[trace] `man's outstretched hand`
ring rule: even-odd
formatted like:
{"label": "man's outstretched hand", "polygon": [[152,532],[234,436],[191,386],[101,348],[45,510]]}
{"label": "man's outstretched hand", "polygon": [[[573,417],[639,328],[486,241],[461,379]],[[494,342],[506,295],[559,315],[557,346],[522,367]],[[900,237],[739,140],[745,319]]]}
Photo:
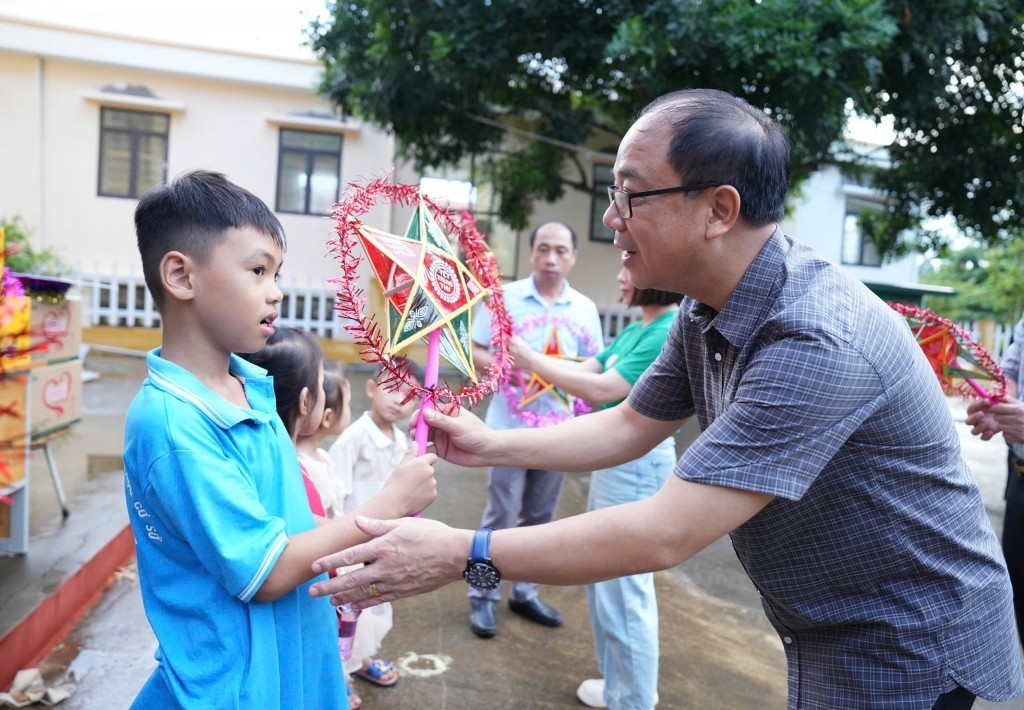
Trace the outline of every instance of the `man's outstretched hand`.
{"label": "man's outstretched hand", "polygon": [[430,430],[428,437],[431,441],[438,456],[454,464],[472,468],[488,466],[494,463],[492,450],[496,432],[481,421],[478,417],[464,409],[459,409],[454,416],[448,416],[434,409],[420,410],[420,416],[424,416]]}
{"label": "man's outstretched hand", "polygon": [[469,555],[472,531],[453,529],[439,522],[421,518],[384,521],[357,516],[356,525],[375,539],[317,560],[313,565],[314,573],[319,574],[327,570],[361,564],[361,568],[312,585],[309,590],[311,596],[330,596],[333,605],[349,604],[362,608],[431,591],[460,578]]}

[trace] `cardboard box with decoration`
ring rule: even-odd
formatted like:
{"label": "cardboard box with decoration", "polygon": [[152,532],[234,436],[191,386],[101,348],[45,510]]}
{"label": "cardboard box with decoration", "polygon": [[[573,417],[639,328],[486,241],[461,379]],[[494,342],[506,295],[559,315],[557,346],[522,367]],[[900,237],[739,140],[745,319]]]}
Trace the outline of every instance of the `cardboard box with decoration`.
{"label": "cardboard box with decoration", "polygon": [[80,298],[68,297],[57,303],[36,300],[32,306],[29,330],[32,349],[31,357],[33,364],[40,362],[51,363],[78,357],[81,345],[82,321],[82,306]]}
{"label": "cardboard box with decoration", "polygon": [[31,380],[29,390],[31,419],[29,426],[30,436],[36,438],[71,425],[81,419],[82,405],[82,362],[76,359],[65,362],[35,367],[30,372]]}

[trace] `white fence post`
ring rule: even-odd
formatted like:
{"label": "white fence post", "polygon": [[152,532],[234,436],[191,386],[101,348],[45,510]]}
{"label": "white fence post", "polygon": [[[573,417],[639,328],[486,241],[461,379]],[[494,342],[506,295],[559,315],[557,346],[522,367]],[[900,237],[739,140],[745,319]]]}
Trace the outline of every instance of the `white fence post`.
{"label": "white fence post", "polygon": [[99,271],[99,265],[94,263],[94,269],[90,278],[94,285],[90,289],[90,298],[89,325],[94,326],[98,324],[99,320],[100,295],[103,290],[99,283],[98,275]]}
{"label": "white fence post", "polygon": [[621,303],[616,302],[610,305],[599,307],[602,321],[602,328],[605,344],[609,344],[622,330],[634,320],[639,318],[639,311],[629,307]]}
{"label": "white fence post", "polygon": [[[992,357],[998,362],[1000,362],[1012,338],[1013,332],[1013,324],[1008,323],[996,322],[994,327],[993,336],[993,340],[989,354]],[[975,342],[981,343],[981,334],[977,324],[972,321],[962,321],[955,324],[968,333]]]}
{"label": "white fence post", "polygon": [[317,306],[316,316],[322,328],[321,337],[330,337],[334,335],[334,324],[329,320],[334,314],[333,308],[328,308],[328,303],[333,307],[334,294],[328,291],[328,294],[318,299]]}

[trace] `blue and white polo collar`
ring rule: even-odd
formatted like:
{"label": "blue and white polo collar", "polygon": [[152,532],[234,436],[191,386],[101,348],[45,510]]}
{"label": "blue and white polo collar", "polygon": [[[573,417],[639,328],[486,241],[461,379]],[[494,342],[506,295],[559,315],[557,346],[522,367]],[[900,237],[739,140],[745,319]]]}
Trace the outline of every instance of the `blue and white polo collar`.
{"label": "blue and white polo collar", "polygon": [[213,392],[192,373],[183,367],[164,359],[160,355],[162,348],[157,348],[147,353],[148,378],[147,382],[182,401],[193,405],[220,428],[227,429],[243,421],[255,420],[261,423],[269,423],[276,415],[276,402],[273,391],[273,383],[266,371],[233,354],[229,357],[229,371],[240,378],[245,388],[246,396],[252,408],[238,407]]}
{"label": "blue and white polo collar", "polygon": [[[554,305],[564,305],[572,302],[572,291],[568,279],[563,279],[563,290],[556,299]],[[536,286],[534,276],[531,272],[529,279],[529,295],[539,302],[547,306],[547,302],[539,292]]]}

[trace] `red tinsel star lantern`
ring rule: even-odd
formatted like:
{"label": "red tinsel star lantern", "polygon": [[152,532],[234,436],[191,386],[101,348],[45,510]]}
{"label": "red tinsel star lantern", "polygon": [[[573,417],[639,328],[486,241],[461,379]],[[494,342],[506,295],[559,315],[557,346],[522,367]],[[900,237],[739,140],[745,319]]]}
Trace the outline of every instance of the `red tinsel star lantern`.
{"label": "red tinsel star lantern", "polygon": [[949,320],[926,309],[892,302],[888,304],[906,319],[916,339],[946,394],[956,394],[993,401],[1004,401],[1006,393],[1006,381],[1001,368],[982,346],[976,342],[967,332]]}
{"label": "red tinsel star lantern", "polygon": [[[392,390],[407,385],[411,396],[421,396],[424,406],[434,406],[451,415],[460,405],[470,409],[507,379],[511,366],[509,351],[512,328],[504,306],[497,265],[468,210],[454,213],[438,205],[415,186],[392,183],[389,174],[362,186],[352,182],[332,213],[337,237],[328,243],[342,269],[342,277],[333,281],[337,288],[336,311],[351,324],[345,327],[364,348],[360,353],[366,362],[380,364],[384,371],[382,383]],[[436,384],[436,363],[431,380],[431,357],[422,387],[411,377],[404,357],[394,358],[417,338],[432,337],[430,345],[465,375],[471,383],[456,392],[446,382]],[[473,367],[469,317],[473,304],[482,299],[491,313],[493,359],[481,377]],[[366,293],[356,285],[360,258],[355,245],[359,244],[367,256],[388,308],[387,335],[382,334],[373,316],[366,315]],[[363,224],[360,218],[380,202],[417,208],[405,235],[390,234]]]}

